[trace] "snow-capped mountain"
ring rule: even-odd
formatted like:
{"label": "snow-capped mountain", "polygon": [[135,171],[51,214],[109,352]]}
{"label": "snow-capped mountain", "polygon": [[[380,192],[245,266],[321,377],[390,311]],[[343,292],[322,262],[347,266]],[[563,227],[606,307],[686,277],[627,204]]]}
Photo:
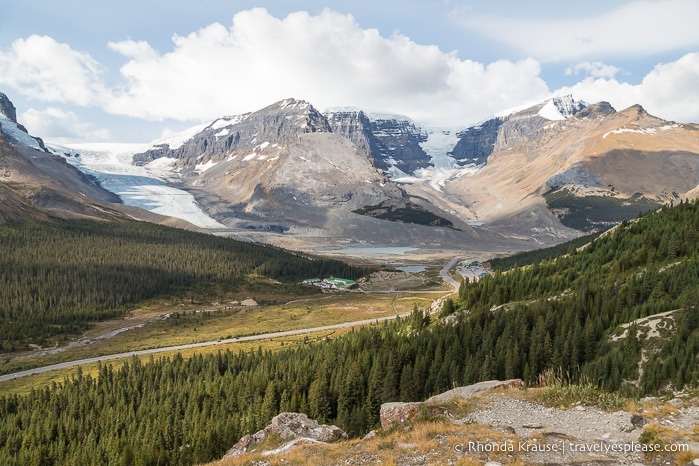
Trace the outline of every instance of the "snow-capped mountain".
{"label": "snow-capped mountain", "polygon": [[[605,102],[586,104],[565,95],[499,115],[476,125],[450,128],[428,128],[399,115],[367,113],[354,107],[319,111],[309,102],[289,98],[254,112],[221,118],[144,146],[107,150],[86,146],[56,151],[90,179],[119,194],[125,203],[154,212],[184,219],[203,228],[290,247],[317,247],[365,242],[386,245],[412,246],[418,244],[455,248],[465,245],[482,250],[525,249],[537,244],[551,244],[579,234],[576,230],[601,228],[688,193],[699,184],[699,132],[695,125],[682,125],[655,118],[637,106],[618,112]],[[42,146],[15,122],[14,107],[4,102],[2,114],[4,138],[35,158]],[[105,192],[90,192],[75,183],[75,190],[95,201]],[[46,160],[58,159],[48,154]]]}

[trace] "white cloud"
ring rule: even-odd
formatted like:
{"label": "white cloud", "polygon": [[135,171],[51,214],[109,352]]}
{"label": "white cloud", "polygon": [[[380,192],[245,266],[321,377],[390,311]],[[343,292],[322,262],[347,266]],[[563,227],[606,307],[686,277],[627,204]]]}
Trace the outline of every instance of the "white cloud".
{"label": "white cloud", "polygon": [[528,55],[544,61],[574,60],[612,56],[639,56],[699,46],[699,29],[696,24],[699,13],[699,3],[695,0],[635,0],[607,13],[595,17],[577,18],[531,19],[462,14],[461,23],[467,28],[524,51]]}
{"label": "white cloud", "polygon": [[6,52],[0,51],[0,84],[10,86],[28,97],[42,101],[69,103],[85,106],[94,104],[96,99],[104,96],[106,92],[101,80],[101,72],[99,64],[88,55],[72,50],[68,45],[59,43],[49,36],[33,35],[27,38],[14,41],[10,50]]}
{"label": "white cloud", "polygon": [[30,109],[21,114],[19,120],[28,130],[32,134],[55,140],[77,140],[106,141],[110,140],[111,136],[110,132],[106,129],[100,128],[91,123],[82,121],[74,112],[66,111],[53,107],[49,107],[43,110]]}
{"label": "white cloud", "polygon": [[173,51],[161,54],[145,43],[130,41],[113,43],[109,46],[129,59],[120,71],[127,82],[124,91],[107,106],[110,112],[158,120],[165,118],[206,120],[229,114],[255,110],[287,97],[306,99],[319,108],[346,105],[358,106],[371,110],[386,110],[407,115],[430,124],[462,122],[467,123],[487,117],[504,106],[512,106],[524,98],[532,99],[548,94],[548,88],[541,78],[539,64],[536,60],[500,61],[486,65],[468,60],[459,60],[454,53],[444,53],[435,46],[419,45],[399,33],[387,38],[374,29],[362,29],[351,16],[326,10],[314,17],[304,12],[293,13],[278,20],[262,8],[236,13],[231,28],[213,24],[186,36],[175,36]]}
{"label": "white cloud", "polygon": [[569,76],[575,75],[579,75],[581,72],[588,76],[595,78],[605,78],[612,79],[621,71],[618,67],[602,63],[598,61],[594,62],[584,61],[566,69],[565,74]]}
{"label": "white cloud", "polygon": [[623,109],[635,104],[640,104],[650,113],[663,118],[683,122],[699,123],[699,57],[699,52],[686,54],[675,62],[656,65],[643,79],[641,83],[637,85],[621,82],[614,79],[594,78],[587,78],[573,86],[560,89],[555,93],[571,93],[577,98],[592,102],[603,100],[608,101],[618,110]]}
{"label": "white cloud", "polygon": [[[221,116],[256,110],[283,98],[292,97],[308,100],[318,108],[352,105],[367,110],[401,113],[427,125],[463,125],[477,122],[505,109],[543,100],[552,94],[569,93],[590,102],[606,100],[619,109],[638,103],[660,117],[682,121],[699,121],[699,55],[691,52],[675,62],[658,65],[636,86],[617,79],[621,69],[599,61],[582,61],[568,69],[570,75],[585,75],[577,85],[551,92],[541,76],[541,62],[533,57],[517,61],[501,60],[486,64],[459,58],[455,52],[445,53],[435,46],[419,45],[400,33],[385,38],[375,29],[363,29],[352,16],[326,10],[316,16],[300,11],[278,20],[262,8],[236,13],[229,28],[217,22],[185,36],[174,36],[172,49],[163,53],[144,41],[126,40],[108,44],[110,48],[125,57],[119,87],[106,87],[103,67],[89,56],[49,37],[35,36],[15,41],[8,52],[0,51],[0,85],[9,85],[32,99],[100,108],[110,113],[151,120],[210,121]],[[72,113],[50,108],[24,112],[24,122],[34,134],[53,138],[61,132],[104,141],[108,133]],[[657,2],[672,11],[682,0],[656,2],[636,1],[631,6],[649,8]],[[663,42],[658,34],[635,34],[634,40],[645,41],[646,35]],[[679,18],[680,31],[685,19]]]}

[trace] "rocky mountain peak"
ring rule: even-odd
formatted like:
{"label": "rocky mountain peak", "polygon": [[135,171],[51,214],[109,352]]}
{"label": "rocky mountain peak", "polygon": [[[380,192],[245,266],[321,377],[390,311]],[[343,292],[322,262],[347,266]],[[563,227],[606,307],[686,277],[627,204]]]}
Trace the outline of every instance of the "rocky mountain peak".
{"label": "rocky mountain peak", "polygon": [[16,110],[13,104],[9,99],[4,93],[0,92],[0,113],[6,117],[12,122],[17,123],[16,116]]}
{"label": "rocky mountain peak", "polygon": [[9,141],[27,146],[28,147],[42,151],[47,151],[45,146],[41,138],[31,136],[25,127],[17,122],[16,117],[16,110],[13,104],[4,93],[0,93],[0,136],[4,135]]}
{"label": "rocky mountain peak", "polygon": [[592,116],[605,116],[614,114],[616,111],[609,102],[601,101],[596,103],[590,104],[586,106],[582,109],[577,112],[575,116],[578,118],[584,118]]}
{"label": "rocky mountain peak", "polygon": [[568,118],[574,115],[586,107],[586,103],[582,101],[577,101],[573,99],[572,95],[567,95],[561,96],[554,97],[551,101],[555,107],[564,118]]}
{"label": "rocky mountain peak", "polygon": [[204,164],[213,158],[219,158],[230,155],[238,150],[253,151],[258,147],[284,146],[296,140],[301,133],[332,132],[326,117],[306,101],[293,99],[284,99],[255,112],[219,118],[179,146],[173,147],[166,143],[140,154],[134,155],[133,161],[138,164],[144,164],[161,157],[166,157],[181,160],[189,160],[188,165]]}

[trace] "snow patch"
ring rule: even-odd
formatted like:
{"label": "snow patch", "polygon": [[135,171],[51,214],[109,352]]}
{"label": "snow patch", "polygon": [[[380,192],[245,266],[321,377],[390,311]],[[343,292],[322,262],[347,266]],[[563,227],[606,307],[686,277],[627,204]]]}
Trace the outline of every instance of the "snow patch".
{"label": "snow patch", "polygon": [[171,150],[177,149],[183,145],[193,137],[205,129],[209,124],[205,124],[197,125],[171,136],[165,137],[157,140],[150,144],[144,151],[158,147],[156,146],[168,145]]}
{"label": "snow patch", "polygon": [[245,161],[249,161],[253,159],[257,154],[254,152],[252,152],[252,153],[245,156],[242,160]]}
{"label": "snow patch", "polygon": [[194,169],[200,173],[202,173],[212,168],[218,164],[219,163],[212,161],[214,160],[209,160],[209,161],[203,164],[197,164]]}
{"label": "snow patch", "polygon": [[682,125],[676,124],[672,124],[670,125],[665,125],[660,127],[650,128],[645,128],[635,129],[623,127],[615,130],[610,131],[606,133],[602,136],[604,140],[611,134],[615,134],[632,133],[653,135],[658,131],[665,131],[678,128]]}
{"label": "snow patch", "polygon": [[210,125],[210,129],[214,130],[232,126],[241,122],[247,119],[251,114],[247,113],[245,114],[230,116],[223,117],[216,120]]}
{"label": "snow patch", "polygon": [[550,100],[539,110],[538,115],[546,119],[553,121],[561,120],[565,120],[567,118],[562,115],[558,108],[555,104],[553,100]]}
{"label": "snow patch", "polygon": [[219,138],[227,136],[229,133],[230,135],[230,130],[229,128],[225,128],[223,129],[222,129],[218,132],[215,135],[216,138]]}

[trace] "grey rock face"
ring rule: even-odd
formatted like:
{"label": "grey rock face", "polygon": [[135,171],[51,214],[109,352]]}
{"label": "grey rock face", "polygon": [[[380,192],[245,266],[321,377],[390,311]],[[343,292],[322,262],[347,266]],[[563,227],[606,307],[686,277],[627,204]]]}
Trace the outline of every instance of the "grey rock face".
{"label": "grey rock face", "polygon": [[601,187],[600,183],[601,179],[599,175],[584,167],[577,167],[556,174],[547,180],[546,185],[548,190],[554,190],[567,185],[575,185],[587,187]]}
{"label": "grey rock face", "polygon": [[332,131],[345,137],[350,140],[369,155],[374,166],[387,171],[393,166],[408,174],[413,174],[416,170],[430,166],[430,156],[421,148],[420,143],[425,141],[427,137],[423,130],[408,119],[398,117],[380,116],[372,119],[361,110],[348,110],[344,111],[330,111],[325,114]]}
{"label": "grey rock face", "polygon": [[0,113],[6,116],[10,120],[15,123],[17,123],[16,116],[16,110],[13,104],[5,94],[0,92]]}
{"label": "grey rock face", "polygon": [[477,165],[482,165],[486,163],[487,157],[491,154],[498,139],[499,130],[505,120],[498,118],[494,118],[479,125],[471,127],[458,134],[459,140],[453,150],[449,153],[457,162],[460,166],[464,166],[472,164]]}

